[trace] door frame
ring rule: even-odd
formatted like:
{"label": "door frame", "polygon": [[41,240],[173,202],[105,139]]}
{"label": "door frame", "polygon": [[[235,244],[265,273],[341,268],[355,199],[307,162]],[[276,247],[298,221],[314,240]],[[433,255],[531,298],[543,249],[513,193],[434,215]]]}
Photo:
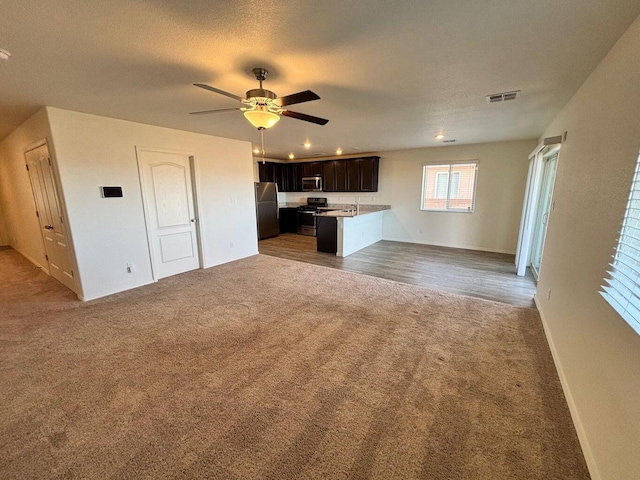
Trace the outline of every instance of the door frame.
{"label": "door frame", "polygon": [[525,276],[527,267],[529,267],[531,262],[531,254],[535,216],[540,194],[540,190],[542,178],[544,162],[544,157],[548,154],[550,150],[559,150],[562,140],[562,136],[545,138],[529,155],[529,166],[518,241],[516,255],[517,276]]}
{"label": "door frame", "polygon": [[[537,282],[539,276],[550,215],[553,208],[553,196],[555,184],[555,179],[557,171],[557,164],[559,157],[559,147],[550,150],[542,156],[542,169],[540,181],[538,200],[534,214],[530,258],[529,264],[532,273]],[[546,212],[542,213],[540,208],[545,201],[547,201]],[[555,163],[552,176],[550,174],[550,167],[552,159]],[[536,253],[539,253],[540,259],[540,265],[535,266],[536,260]],[[545,188],[548,184],[549,189],[545,196]],[[546,221],[542,220],[546,214]],[[537,238],[538,234],[542,237]]]}
{"label": "door frame", "polygon": [[155,264],[155,252],[150,233],[152,229],[150,221],[150,208],[148,200],[145,196],[144,191],[144,184],[143,167],[141,161],[141,152],[162,153],[184,155],[189,158],[189,166],[192,189],[192,198],[196,227],[196,243],[198,247],[198,269],[204,268],[205,263],[203,246],[204,242],[204,235],[200,225],[200,221],[202,214],[198,199],[200,194],[199,185],[196,174],[197,168],[196,155],[191,152],[155,147],[148,147],[135,145],[135,150],[139,177],[140,191],[143,207],[143,212],[151,270],[153,282],[158,282],[157,266]]}
{"label": "door frame", "polygon": [[[46,144],[49,158],[51,162],[51,168],[53,176],[53,182],[60,212],[62,216],[62,226],[68,245],[69,260],[73,269],[74,289],[70,289],[76,294],[79,300],[84,301],[84,297],[81,278],[78,266],[73,238],[69,222],[69,218],[66,201],[62,187],[57,160],[53,146],[53,144],[47,136],[28,145],[27,147],[23,148],[23,156],[26,166],[26,154],[30,151],[34,150]],[[35,199],[35,194],[31,180],[31,176],[29,174],[29,183],[31,187],[34,205],[34,213],[37,209],[37,203]],[[47,267],[37,265],[50,275],[50,268],[47,261]],[[44,250],[44,239],[40,230],[39,235],[43,243]],[[40,225],[39,219],[38,224]]]}

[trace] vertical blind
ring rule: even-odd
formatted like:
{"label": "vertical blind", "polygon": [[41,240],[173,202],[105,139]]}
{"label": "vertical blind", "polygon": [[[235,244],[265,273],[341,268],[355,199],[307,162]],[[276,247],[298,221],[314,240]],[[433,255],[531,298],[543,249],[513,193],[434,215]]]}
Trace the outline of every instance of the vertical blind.
{"label": "vertical blind", "polygon": [[600,293],[607,301],[636,332],[640,335],[640,156],[639,156],[635,172],[618,242],[608,275]]}

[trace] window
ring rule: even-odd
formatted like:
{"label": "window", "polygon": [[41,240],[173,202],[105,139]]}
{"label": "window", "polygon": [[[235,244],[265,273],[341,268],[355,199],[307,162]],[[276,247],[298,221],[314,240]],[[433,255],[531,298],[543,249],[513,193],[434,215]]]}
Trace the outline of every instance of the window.
{"label": "window", "polygon": [[436,172],[436,184],[435,199],[446,199],[448,195],[447,195],[449,188],[451,191],[451,195],[450,193],[449,198],[455,199],[459,198],[458,197],[460,178],[460,172],[453,172],[452,174],[451,183],[449,183],[449,172]]}
{"label": "window", "polygon": [[640,156],[639,156],[623,221],[618,242],[608,276],[603,280],[607,283],[602,286],[601,294],[607,301],[636,332],[640,335]]}
{"label": "window", "polygon": [[421,210],[468,212],[474,212],[475,190],[478,161],[445,164],[423,164],[422,202]]}

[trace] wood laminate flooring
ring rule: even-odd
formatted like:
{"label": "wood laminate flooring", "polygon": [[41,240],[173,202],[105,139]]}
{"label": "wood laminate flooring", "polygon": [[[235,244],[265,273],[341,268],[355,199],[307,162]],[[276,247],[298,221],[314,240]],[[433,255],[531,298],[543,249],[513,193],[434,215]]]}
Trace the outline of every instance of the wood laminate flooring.
{"label": "wood laminate flooring", "polygon": [[316,251],[316,238],[288,233],[259,242],[259,253],[339,269],[421,286],[432,289],[496,301],[524,307],[534,307],[533,298],[536,286],[532,274],[528,271],[525,277],[517,277],[513,255],[390,241],[381,241],[347,257],[343,258],[330,254]]}

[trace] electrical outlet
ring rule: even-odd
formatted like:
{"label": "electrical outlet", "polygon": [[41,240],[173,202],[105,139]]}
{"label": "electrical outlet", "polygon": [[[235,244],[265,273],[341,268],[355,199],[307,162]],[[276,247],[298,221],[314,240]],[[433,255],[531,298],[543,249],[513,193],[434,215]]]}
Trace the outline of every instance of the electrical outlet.
{"label": "electrical outlet", "polygon": [[551,289],[548,289],[547,294],[547,300],[550,300],[551,296]]}
{"label": "electrical outlet", "polygon": [[134,268],[132,263],[127,263],[126,268],[127,273],[132,273]]}

